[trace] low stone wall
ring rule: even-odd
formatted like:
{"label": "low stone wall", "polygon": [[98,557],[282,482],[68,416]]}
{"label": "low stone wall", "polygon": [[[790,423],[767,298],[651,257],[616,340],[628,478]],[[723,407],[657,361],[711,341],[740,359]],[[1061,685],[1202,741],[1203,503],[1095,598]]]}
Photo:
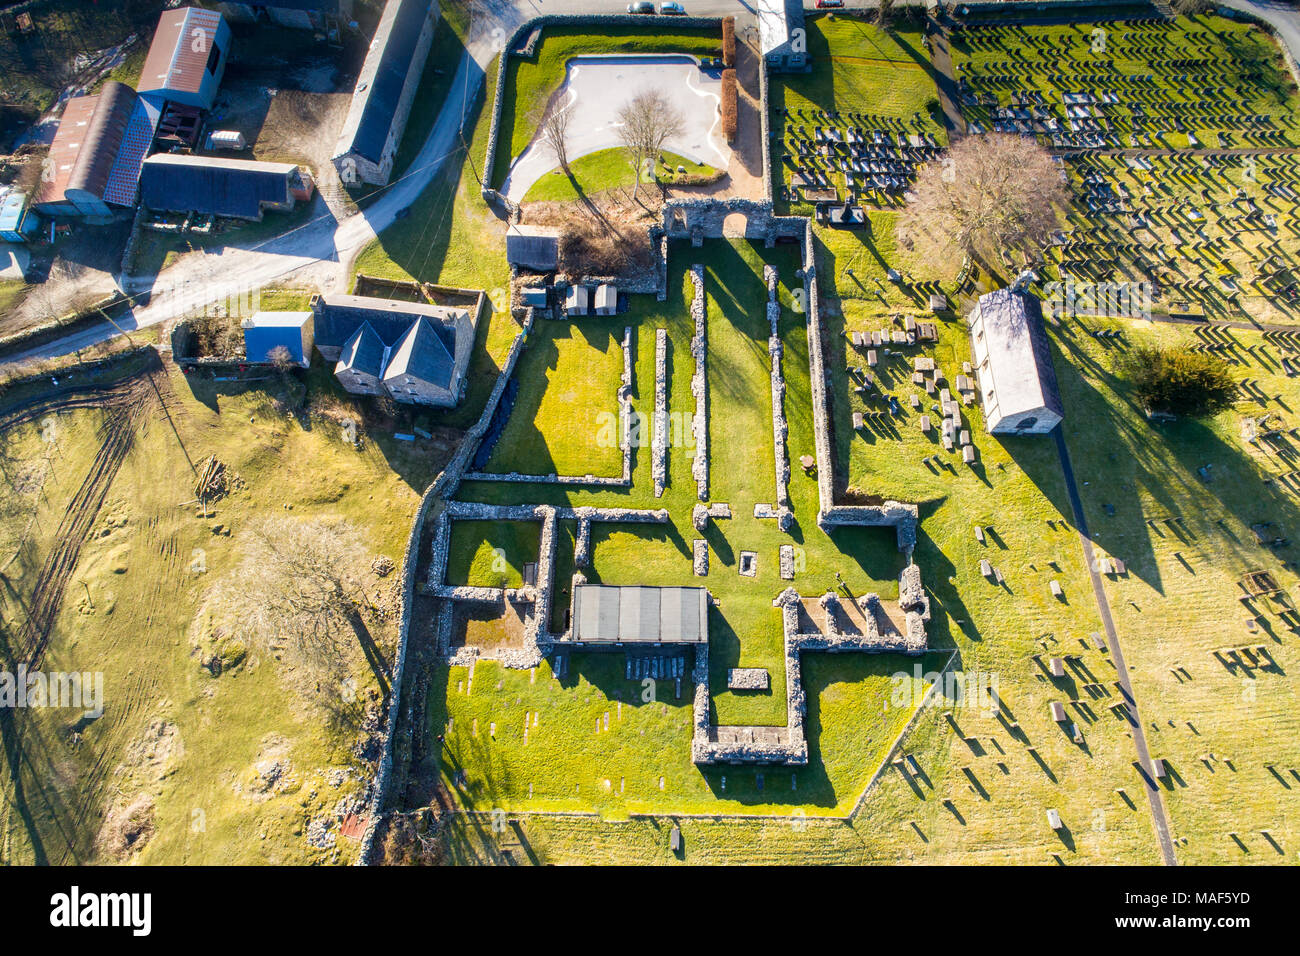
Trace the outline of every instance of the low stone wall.
{"label": "low stone wall", "polygon": [[656,368],[655,407],[652,444],[652,468],[655,496],[661,497],[666,487],[668,479],[668,437],[667,358],[667,330],[659,327],[656,331]]}
{"label": "low stone wall", "polygon": [[619,404],[620,430],[620,446],[622,454],[622,468],[620,476],[596,476],[590,473],[582,476],[551,474],[540,475],[515,472],[501,473],[477,471],[465,473],[464,478],[472,481],[585,486],[615,488],[630,487],[632,480],[632,462],[631,417],[633,413],[631,397],[634,364],[632,352],[634,339],[632,327],[626,327],[622,345],[624,356],[624,367],[616,395]]}
{"label": "low stone wall", "polygon": [[[906,633],[881,635],[873,616],[880,603],[876,594],[866,595],[859,602],[867,614],[866,634],[844,634],[835,627],[833,613],[841,599],[829,591],[820,601],[829,614],[827,631],[799,631],[801,596],[790,586],[772,602],[782,613],[786,675],[787,722],[784,742],[758,739],[719,741],[709,721],[707,650],[702,674],[699,665],[701,651],[697,651],[696,686],[692,759],[698,765],[733,764],[803,766],[809,761],[805,727],[807,702],[802,679],[801,656],[804,651],[828,652],[895,653],[917,656],[926,652],[928,644],[925,624],[930,618],[929,600],[921,583],[919,568],[909,563],[900,576],[900,605],[907,614]],[[727,728],[732,732],[750,729],[755,738],[770,735],[771,728],[739,728]]]}
{"label": "low stone wall", "polygon": [[701,264],[694,264],[690,269],[693,291],[690,309],[695,331],[691,344],[691,351],[695,365],[691,386],[696,405],[692,421],[692,431],[695,441],[696,452],[692,465],[693,476],[697,483],[697,493],[700,501],[707,501],[709,497],[708,397],[706,361],[707,357],[707,341],[704,268]]}
{"label": "low stone wall", "polygon": [[779,333],[780,307],[777,297],[777,273],[774,267],[765,264],[764,273],[768,289],[768,302],[766,307],[770,333],[768,346],[771,363],[771,386],[777,509],[782,517],[778,518],[789,525],[789,520],[783,517],[792,513],[788,489],[790,474],[790,466],[787,448],[788,426],[784,409],[785,385],[782,366],[783,348]]}

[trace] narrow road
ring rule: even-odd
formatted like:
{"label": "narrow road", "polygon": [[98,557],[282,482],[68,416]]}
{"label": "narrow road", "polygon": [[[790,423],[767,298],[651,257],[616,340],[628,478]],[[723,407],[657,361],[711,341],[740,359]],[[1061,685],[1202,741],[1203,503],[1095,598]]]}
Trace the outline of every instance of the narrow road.
{"label": "narrow road", "polygon": [[498,51],[512,23],[496,17],[474,28],[436,123],[405,175],[388,186],[362,210],[339,221],[329,212],[287,233],[249,248],[230,247],[190,254],[143,284],[123,282],[124,291],[133,296],[148,293],[147,302],[118,318],[116,325],[106,321],[30,349],[6,356],[1,365],[67,355],[131,331],[171,321],[207,303],[246,300],[251,292],[277,281],[306,284],[327,291],[346,287],[355,257],[406,208],[412,204],[442,170],[447,158],[461,155],[460,130],[477,97],[488,64]]}
{"label": "narrow road", "polygon": [[1053,433],[1077,530],[1092,583],[1095,598],[1107,637],[1113,663],[1117,669],[1120,688],[1131,716],[1130,724],[1139,764],[1139,771],[1143,779],[1162,856],[1166,865],[1173,866],[1177,865],[1162,796],[1151,772],[1151,761],[1140,714],[1100,573],[1096,570],[1095,557],[1062,428],[1059,424]]}

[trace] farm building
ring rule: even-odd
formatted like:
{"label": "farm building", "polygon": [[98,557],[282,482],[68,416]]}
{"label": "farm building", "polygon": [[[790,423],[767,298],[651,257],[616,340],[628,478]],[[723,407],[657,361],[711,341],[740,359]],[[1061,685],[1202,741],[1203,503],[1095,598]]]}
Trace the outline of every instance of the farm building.
{"label": "farm building", "polygon": [[584,584],[573,587],[572,612],[572,642],[597,649],[627,644],[708,644],[708,592],[702,588],[628,586],[624,587]]}
{"label": "farm building", "polygon": [[475,331],[473,318],[465,309],[350,295],[318,295],[311,300],[316,348],[327,361],[335,362],[335,375],[347,390],[358,394],[389,395],[396,401],[441,406],[455,405],[462,395]]}
{"label": "farm building", "polygon": [[556,228],[513,224],[508,229],[506,237],[506,254],[508,263],[512,266],[526,269],[537,272],[549,272],[557,269],[559,258],[559,232]]}
{"label": "farm building", "polygon": [[193,7],[183,7],[162,12],[137,87],[140,94],[155,94],[171,102],[206,110],[211,108],[225,69],[232,41],[230,29],[220,12]]}
{"label": "farm building", "polygon": [[353,9],[353,0],[243,0],[243,2],[221,2],[216,5],[227,18],[234,22],[255,22],[263,18],[276,25],[291,28],[325,32],[342,21],[351,20]]}
{"label": "farm building", "polygon": [[242,322],[246,356],[249,362],[267,362],[274,361],[272,354],[277,348],[284,347],[293,361],[304,368],[309,367],[311,350],[313,343],[313,313],[309,311],[259,311]]}
{"label": "farm building", "polygon": [[265,210],[286,211],[292,209],[297,201],[310,199],[314,188],[310,175],[294,164],[276,163],[165,153],[151,156],[144,162],[140,183],[141,200],[148,209],[159,212],[193,213],[228,218],[260,220]]}
{"label": "farm building", "polygon": [[770,70],[779,71],[804,71],[808,66],[808,61],[803,7],[799,0],[758,0],[757,12],[759,24],[760,48]]}
{"label": "farm building", "polygon": [[1015,285],[982,295],[967,320],[971,336],[973,363],[976,369],[988,430],[994,434],[1047,434],[1063,419],[1063,409],[1039,300],[1033,293]]}
{"label": "farm building", "polygon": [[31,204],[40,215],[104,222],[112,217],[110,204],[128,207],[135,204],[141,165],[152,143],[160,109],[159,105],[119,82],[108,79],[98,94],[69,99],[50,147],[41,184]]}
{"label": "farm building", "polygon": [[421,76],[439,14],[437,0],[388,0],[355,86],[352,101],[332,159],[344,184],[367,183],[384,186],[391,175],[395,157]]}
{"label": "farm building", "polygon": [[25,192],[18,190],[11,190],[0,204],[0,240],[17,243],[23,243],[39,229],[39,219],[29,208],[28,196]]}

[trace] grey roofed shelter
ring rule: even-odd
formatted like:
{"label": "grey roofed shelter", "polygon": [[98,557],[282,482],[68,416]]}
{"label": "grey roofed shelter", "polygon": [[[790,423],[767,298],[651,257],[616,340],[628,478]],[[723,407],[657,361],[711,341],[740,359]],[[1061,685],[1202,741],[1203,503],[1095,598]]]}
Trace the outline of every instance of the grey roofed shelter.
{"label": "grey roofed shelter", "polygon": [[1047,434],[1063,419],[1064,410],[1051,356],[1050,344],[1043,321],[1040,301],[1033,293],[1013,286],[982,295],[967,319],[971,335],[973,362],[978,370],[978,379],[988,430],[994,434]]}
{"label": "grey roofed shelter", "polygon": [[299,169],[295,164],[277,163],[164,153],[149,157],[143,164],[140,182],[140,198],[147,208],[156,211],[181,212],[256,220],[261,218],[264,207],[287,209],[294,203],[293,190],[301,184]]}
{"label": "grey roofed shelter", "polygon": [[515,224],[509,227],[506,237],[506,255],[509,264],[538,272],[550,272],[558,268],[559,254],[559,231],[551,228]]}
{"label": "grey roofed shelter", "polygon": [[623,587],[586,584],[574,587],[572,609],[572,641],[586,645],[655,644],[705,644],[708,640],[708,595],[704,588],[627,586]]}

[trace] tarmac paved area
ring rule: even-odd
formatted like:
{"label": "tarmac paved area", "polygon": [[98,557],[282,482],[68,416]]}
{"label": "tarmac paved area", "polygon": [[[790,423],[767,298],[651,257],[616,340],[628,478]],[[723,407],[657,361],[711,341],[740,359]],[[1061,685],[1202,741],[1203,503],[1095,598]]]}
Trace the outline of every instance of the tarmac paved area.
{"label": "tarmac paved area", "polygon": [[[693,57],[682,55],[656,56],[574,56],[566,65],[566,77],[548,109],[575,110],[569,129],[569,160],[621,145],[617,112],[631,97],[646,87],[662,90],[680,110],[684,118],[682,133],[668,140],[666,150],[725,171],[732,156],[721,130],[721,71],[701,70]],[[536,137],[513,163],[502,190],[512,201],[519,202],[539,179],[557,166],[554,154]]]}

